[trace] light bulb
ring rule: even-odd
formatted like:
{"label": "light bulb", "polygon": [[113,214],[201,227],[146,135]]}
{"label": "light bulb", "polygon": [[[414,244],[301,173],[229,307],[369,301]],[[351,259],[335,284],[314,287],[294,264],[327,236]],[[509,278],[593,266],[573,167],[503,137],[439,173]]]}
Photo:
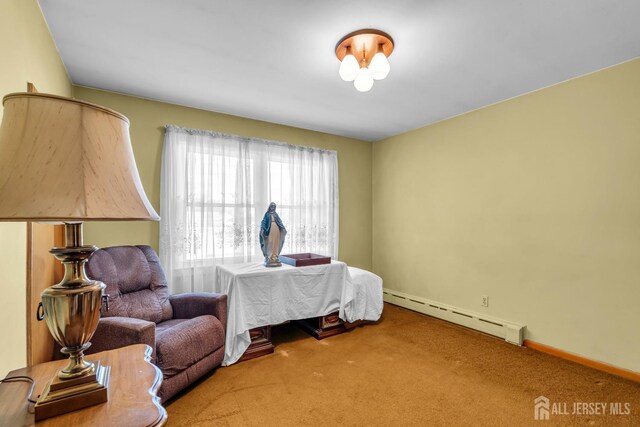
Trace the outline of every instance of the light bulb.
{"label": "light bulb", "polygon": [[374,81],[368,68],[363,66],[360,70],[355,80],[354,81],[354,85],[356,89],[360,92],[368,92],[372,88]]}
{"label": "light bulb", "polygon": [[390,69],[390,65],[387,58],[384,53],[379,51],[373,57],[369,66],[371,77],[376,80],[381,80],[387,77],[389,73]]}
{"label": "light bulb", "polygon": [[343,59],[340,66],[339,70],[339,74],[341,78],[345,81],[353,81],[357,77],[360,68],[357,60],[352,53],[348,53]]}

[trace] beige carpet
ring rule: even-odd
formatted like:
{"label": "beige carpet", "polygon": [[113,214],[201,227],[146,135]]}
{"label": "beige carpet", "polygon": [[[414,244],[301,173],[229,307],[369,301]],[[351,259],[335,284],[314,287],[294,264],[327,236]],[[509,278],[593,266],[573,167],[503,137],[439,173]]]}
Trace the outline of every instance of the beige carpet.
{"label": "beige carpet", "polygon": [[[343,334],[318,341],[289,324],[274,328],[275,354],[220,368],[167,404],[170,426],[322,426],[487,425],[640,425],[640,384],[604,373],[531,350],[515,346],[495,338],[385,303],[383,318],[377,323],[364,326]],[[534,398],[545,395],[558,408],[573,412],[574,402],[584,403],[607,402],[606,415],[567,415],[551,414],[549,421],[535,421],[534,416]],[[630,404],[631,413],[627,415],[609,415],[612,403]]]}

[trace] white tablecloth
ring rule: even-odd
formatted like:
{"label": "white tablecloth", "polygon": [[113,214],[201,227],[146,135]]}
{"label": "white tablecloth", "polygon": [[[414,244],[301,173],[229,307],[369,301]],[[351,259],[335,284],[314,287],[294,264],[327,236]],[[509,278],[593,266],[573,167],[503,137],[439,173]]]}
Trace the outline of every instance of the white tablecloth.
{"label": "white tablecloth", "polygon": [[[216,292],[228,295],[228,307],[224,367],[234,363],[243,355],[250,343],[249,329],[269,325],[274,325],[290,320],[321,316],[337,311],[342,319],[347,321],[364,320],[378,320],[382,311],[382,281],[378,276],[360,269],[349,268],[345,263],[333,260],[331,264],[303,267],[295,267],[284,264],[280,267],[267,268],[258,263],[226,265],[216,267]],[[355,282],[350,274],[349,270],[354,271]]]}
{"label": "white tablecloth", "polygon": [[368,320],[375,321],[380,318],[383,308],[383,282],[380,277],[368,271],[353,267],[348,267],[348,283],[346,289],[345,302],[345,306],[341,308],[340,317],[348,322],[354,322],[358,320]]}

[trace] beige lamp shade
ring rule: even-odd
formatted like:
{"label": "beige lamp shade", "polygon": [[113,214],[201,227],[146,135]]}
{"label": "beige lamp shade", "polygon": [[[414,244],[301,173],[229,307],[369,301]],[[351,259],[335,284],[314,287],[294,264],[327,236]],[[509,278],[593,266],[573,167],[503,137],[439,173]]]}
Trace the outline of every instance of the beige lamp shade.
{"label": "beige lamp shade", "polygon": [[12,93],[3,98],[4,113],[0,130],[0,221],[65,221],[69,222],[93,220],[159,220],[142,187],[131,147],[128,119],[115,111],[82,101],[47,94],[31,93]]}

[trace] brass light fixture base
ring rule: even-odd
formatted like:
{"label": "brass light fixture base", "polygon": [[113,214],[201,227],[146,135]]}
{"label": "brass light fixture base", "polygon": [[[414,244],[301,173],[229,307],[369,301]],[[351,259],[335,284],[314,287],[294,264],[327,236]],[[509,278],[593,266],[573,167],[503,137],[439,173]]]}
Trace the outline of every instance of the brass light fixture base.
{"label": "brass light fixture base", "polygon": [[83,376],[72,379],[62,379],[57,375],[48,383],[34,407],[36,422],[44,419],[98,404],[108,401],[108,386],[110,375],[110,367],[101,365],[98,360],[93,366],[89,372]]}
{"label": "brass light fixture base", "polygon": [[335,48],[335,52],[338,59],[342,61],[345,56],[348,52],[352,53],[356,58],[359,64],[368,65],[373,57],[379,50],[383,51],[387,59],[394,50],[394,42],[390,35],[382,31],[374,29],[363,29],[345,35],[337,44]]}

